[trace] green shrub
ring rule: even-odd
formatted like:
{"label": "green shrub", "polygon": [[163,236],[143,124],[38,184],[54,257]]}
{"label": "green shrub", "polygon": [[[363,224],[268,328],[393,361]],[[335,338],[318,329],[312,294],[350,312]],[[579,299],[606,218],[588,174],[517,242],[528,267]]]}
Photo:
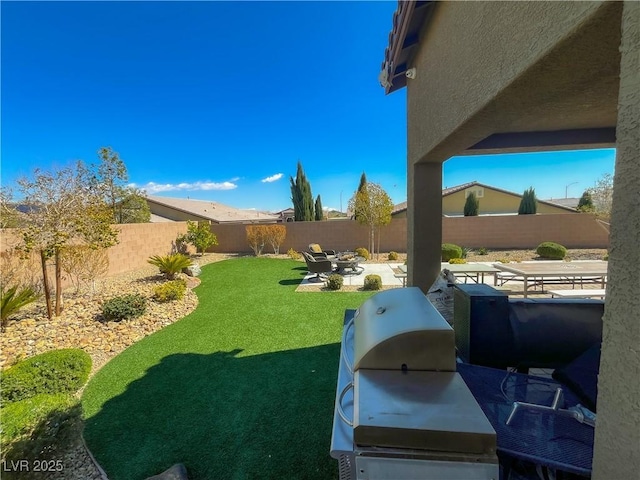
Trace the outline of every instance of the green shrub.
{"label": "green shrub", "polygon": [[388,260],[393,261],[397,261],[398,259],[398,253],[394,251],[391,251],[388,255]]}
{"label": "green shrub", "polygon": [[342,288],[344,279],[341,275],[337,274],[333,274],[328,277],[328,278],[326,282],[326,285],[329,290],[338,290]]}
{"label": "green shrub", "polygon": [[369,252],[366,248],[362,247],[357,247],[359,248],[356,248],[354,253],[358,256],[362,257],[366,260],[369,260],[370,256]]}
{"label": "green shrub", "polygon": [[2,424],[1,439],[3,445],[14,440],[19,437],[30,432],[40,423],[56,412],[64,412],[73,406],[77,401],[72,395],[61,393],[56,394],[38,394],[34,396],[8,404],[2,407]]}
{"label": "green shrub", "polygon": [[364,281],[364,285],[363,290],[380,290],[382,287],[382,280],[380,276],[375,274],[370,274],[365,277]]}
{"label": "green shrub", "polygon": [[563,259],[566,256],[567,250],[564,246],[553,242],[543,242],[536,248],[536,252],[541,258],[559,260]]}
{"label": "green shrub", "polygon": [[[78,401],[73,394],[40,394],[31,398],[8,404],[0,409],[2,417],[2,430],[0,436],[0,448],[3,453],[3,461],[8,464],[12,461],[27,460],[31,466],[36,461],[54,461],[57,469],[62,466],[60,460],[61,452],[65,451],[75,443],[80,434],[82,422],[82,410]],[[37,478],[29,474],[15,476],[7,473],[6,478]]]}
{"label": "green shrub", "polygon": [[462,253],[460,258],[465,259],[466,259],[469,254],[473,251],[470,247],[466,247],[462,246],[461,249]]}
{"label": "green shrub", "polygon": [[48,352],[32,357],[20,362],[4,371],[0,380],[3,402],[14,402],[33,397],[39,394],[47,394],[70,393],[76,392],[86,382],[91,369],[91,357],[84,351],[77,349],[62,349]]}
{"label": "green shrub", "polygon": [[444,243],[441,248],[441,257],[443,262],[447,262],[453,258],[462,258],[462,248],[454,244]]}
{"label": "green shrub", "polygon": [[192,263],[191,258],[179,253],[163,256],[154,255],[148,259],[148,263],[158,267],[161,273],[164,274],[167,279],[173,280],[177,274],[181,272],[183,268],[189,267]]}
{"label": "green shrub", "polygon": [[463,258],[451,258],[448,263],[451,264],[465,264],[468,262]]}
{"label": "green shrub", "polygon": [[287,252],[287,254],[291,259],[298,260],[302,258],[302,254],[301,254],[292,248],[290,248]]}
{"label": "green shrub", "polygon": [[124,319],[136,318],[142,315],[146,309],[146,300],[142,295],[136,294],[129,294],[112,298],[104,302],[102,309],[102,313],[106,320],[111,321],[120,321]]}
{"label": "green shrub", "polygon": [[484,247],[480,247],[478,250],[478,255],[486,255],[488,254],[488,250]]}
{"label": "green shrub", "polygon": [[603,258],[604,261],[608,261],[609,259],[609,253],[608,253],[604,255]]}
{"label": "green shrub", "polygon": [[159,302],[165,302],[183,299],[186,289],[186,282],[183,278],[177,280],[169,281],[155,287],[153,298]]}

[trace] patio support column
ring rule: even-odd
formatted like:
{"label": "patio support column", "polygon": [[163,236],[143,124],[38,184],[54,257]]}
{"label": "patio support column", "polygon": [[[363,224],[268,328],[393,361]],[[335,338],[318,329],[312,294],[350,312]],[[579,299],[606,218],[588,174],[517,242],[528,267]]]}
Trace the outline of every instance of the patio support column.
{"label": "patio support column", "polygon": [[620,76],[620,87],[618,100],[617,145],[610,237],[610,253],[608,269],[608,283],[605,307],[602,351],[598,389],[598,404],[592,478],[598,480],[638,478],[640,470],[640,399],[640,249],[637,242],[640,237],[640,208],[637,203],[640,190],[640,3],[626,0],[623,7]]}
{"label": "patio support column", "polygon": [[407,250],[408,254],[408,285],[420,287],[425,294],[432,285],[440,271],[442,232],[442,165],[439,161],[434,163],[417,163],[410,166],[410,172],[408,180],[408,240]]}

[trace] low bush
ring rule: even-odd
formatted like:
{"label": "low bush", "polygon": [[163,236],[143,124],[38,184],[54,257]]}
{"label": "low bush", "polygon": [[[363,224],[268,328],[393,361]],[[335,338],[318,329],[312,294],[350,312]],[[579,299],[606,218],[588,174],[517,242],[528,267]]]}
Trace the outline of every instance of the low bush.
{"label": "low bush", "polygon": [[536,253],[542,258],[546,259],[559,260],[564,259],[567,253],[567,249],[563,246],[554,242],[542,242],[536,249]]}
{"label": "low bush", "polygon": [[2,424],[1,438],[3,444],[10,442],[21,436],[30,432],[39,424],[56,412],[64,412],[73,406],[77,401],[72,395],[63,393],[55,394],[46,394],[42,393],[34,396],[5,405],[1,410],[3,419]]}
{"label": "low bush", "polygon": [[122,321],[120,320],[135,318],[141,316],[146,311],[146,300],[142,295],[136,294],[127,295],[115,297],[105,301],[102,307],[102,314],[107,321]]}
{"label": "low bush", "polygon": [[366,248],[362,247],[358,247],[354,251],[356,255],[362,257],[366,260],[369,260],[370,256],[369,252]]}
{"label": "low bush", "polygon": [[[82,423],[82,410],[78,401],[73,394],[40,394],[31,398],[8,404],[0,409],[2,417],[2,430],[0,436],[0,447],[3,453],[3,463],[26,461],[31,465],[46,461],[48,466],[59,472],[64,468],[61,459],[62,453],[70,448],[79,439]],[[22,473],[15,476],[3,469],[2,478],[36,478],[36,476]]]}
{"label": "low bush", "polygon": [[4,329],[10,317],[18,312],[23,307],[35,301],[39,298],[39,294],[30,287],[19,288],[17,285],[5,290],[0,286],[0,324],[2,329]]}
{"label": "low bush", "polygon": [[448,263],[451,264],[465,264],[468,262],[463,258],[451,258]]}
{"label": "low bush", "polygon": [[503,257],[498,259],[497,258],[496,262],[499,263],[507,264],[511,262],[511,260],[509,258]]}
{"label": "low bush", "polygon": [[0,380],[0,385],[3,403],[8,402],[14,402],[30,398],[40,394],[48,394],[71,393],[75,392],[85,384],[91,369],[91,357],[85,352],[79,349],[62,349],[48,352],[29,358],[20,362],[4,371]]}
{"label": "low bush", "polygon": [[483,256],[488,254],[488,250],[484,247],[480,247],[478,250],[478,255],[483,255]]}
{"label": "low bush", "polygon": [[397,261],[399,256],[398,257],[398,253],[394,251],[391,251],[388,255],[388,260],[393,261]]}
{"label": "low bush", "polygon": [[287,252],[287,254],[290,258],[295,260],[299,260],[302,258],[302,254],[298,252],[292,248],[290,248]]}
{"label": "low bush", "polygon": [[363,290],[380,290],[382,287],[382,280],[380,276],[375,274],[370,274],[365,277],[364,281],[364,285]]}
{"label": "low bush", "polygon": [[466,247],[462,246],[461,249],[461,257],[459,258],[466,259],[469,254],[473,251],[470,247]]}
{"label": "low bush", "polygon": [[177,280],[169,281],[155,287],[153,298],[159,302],[168,302],[182,299],[184,297],[186,290],[186,281],[182,278]]}
{"label": "low bush", "polygon": [[441,257],[443,262],[447,262],[453,258],[462,258],[462,248],[454,244],[444,243],[441,248]]}
{"label": "low bush", "polygon": [[605,261],[608,261],[609,259],[609,253],[607,253],[603,256],[603,260]]}
{"label": "low bush", "polygon": [[338,290],[342,288],[344,280],[342,276],[338,274],[333,274],[328,277],[328,278],[326,282],[326,285],[329,290]]}

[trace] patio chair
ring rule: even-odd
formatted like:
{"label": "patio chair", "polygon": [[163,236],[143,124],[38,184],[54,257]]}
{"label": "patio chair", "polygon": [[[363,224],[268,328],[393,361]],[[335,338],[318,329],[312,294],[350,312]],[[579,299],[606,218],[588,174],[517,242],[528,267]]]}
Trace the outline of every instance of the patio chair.
{"label": "patio chair", "polygon": [[318,243],[313,243],[309,245],[309,253],[315,258],[323,258],[333,260],[336,256],[336,250],[323,250]]}
{"label": "patio chair", "polygon": [[316,258],[308,252],[302,252],[306,262],[308,271],[310,273],[314,273],[317,275],[309,280],[312,281],[318,281],[323,280],[324,275],[333,271],[332,264],[331,260],[324,258]]}

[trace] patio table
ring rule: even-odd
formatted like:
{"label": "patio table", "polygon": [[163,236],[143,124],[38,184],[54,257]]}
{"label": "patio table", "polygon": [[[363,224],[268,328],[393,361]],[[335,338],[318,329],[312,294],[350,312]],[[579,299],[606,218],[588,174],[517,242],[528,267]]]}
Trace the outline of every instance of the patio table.
{"label": "patio table", "polygon": [[455,275],[465,277],[465,284],[468,278],[477,283],[484,283],[484,275],[488,273],[493,274],[499,271],[496,267],[490,265],[479,263],[455,264],[441,263],[441,270],[447,269]]}
{"label": "patio table", "polygon": [[589,277],[594,277],[600,280],[603,289],[605,285],[607,272],[608,262],[604,261],[576,261],[572,262],[554,261],[537,261],[533,262],[524,262],[516,264],[505,264],[497,263],[492,265],[500,271],[509,272],[523,278],[523,297],[527,298],[529,283],[529,279],[540,279],[543,285],[545,277],[548,279],[553,278],[567,281],[564,283],[575,283],[576,280],[582,280]]}

